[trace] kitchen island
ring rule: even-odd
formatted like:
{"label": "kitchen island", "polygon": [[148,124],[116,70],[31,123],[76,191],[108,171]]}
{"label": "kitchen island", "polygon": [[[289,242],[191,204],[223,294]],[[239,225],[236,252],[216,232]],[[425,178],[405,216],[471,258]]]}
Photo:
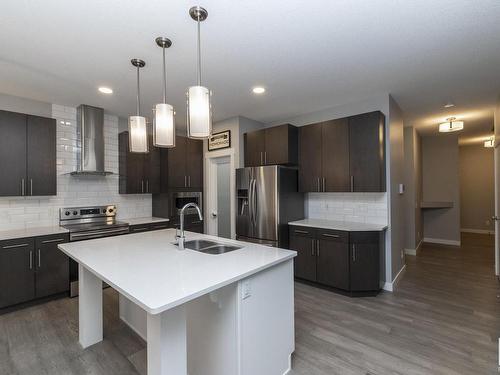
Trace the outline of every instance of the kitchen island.
{"label": "kitchen island", "polygon": [[267,375],[285,374],[290,370],[291,354],[294,350],[293,258],[296,252],[187,232],[186,240],[200,239],[219,242],[242,248],[225,254],[213,255],[187,249],[181,251],[174,245],[175,229],[150,232],[63,244],[58,247],[79,264],[80,291],[79,304],[79,342],[85,348],[103,340],[102,299],[102,281],[106,282],[120,293],[120,317],[147,341],[147,366],[149,375],[245,375],[256,374]]}

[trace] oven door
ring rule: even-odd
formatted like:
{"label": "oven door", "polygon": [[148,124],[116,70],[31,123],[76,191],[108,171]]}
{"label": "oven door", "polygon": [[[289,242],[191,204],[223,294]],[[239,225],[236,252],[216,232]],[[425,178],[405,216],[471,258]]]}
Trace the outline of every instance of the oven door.
{"label": "oven door", "polygon": [[[202,209],[202,192],[177,192],[172,194],[172,203],[171,205],[172,209],[171,216],[174,217],[180,214],[181,209],[187,204],[192,203],[197,205]],[[196,214],[197,212],[195,208],[188,208],[185,212],[186,215],[192,214]]]}

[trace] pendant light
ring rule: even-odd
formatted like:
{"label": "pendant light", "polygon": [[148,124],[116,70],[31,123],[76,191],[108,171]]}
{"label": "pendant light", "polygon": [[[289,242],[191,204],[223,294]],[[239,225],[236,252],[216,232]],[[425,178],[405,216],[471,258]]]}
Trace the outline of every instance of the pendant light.
{"label": "pendant light", "polygon": [[146,118],[140,115],[140,95],[139,72],[140,68],[145,67],[145,62],[140,59],[132,59],[131,62],[133,66],[137,68],[137,99],[136,116],[129,116],[129,146],[130,152],[139,153],[148,153],[148,140],[147,131]]}
{"label": "pendant light", "polygon": [[197,85],[189,87],[187,93],[187,131],[188,137],[200,139],[209,138],[212,132],[211,93],[209,89],[201,85],[201,58],[200,35],[200,23],[205,20],[208,16],[207,10],[199,6],[194,6],[189,11],[190,17],[197,22]]}
{"label": "pendant light", "polygon": [[456,121],[456,117],[451,117],[446,119],[447,122],[446,122],[439,124],[439,132],[450,132],[459,131],[463,129],[464,127],[464,122],[462,121]]}
{"label": "pendant light", "polygon": [[172,105],[166,103],[166,72],[165,53],[165,49],[170,47],[172,44],[171,40],[165,37],[157,37],[155,40],[157,45],[162,48],[163,56],[163,101],[155,106],[153,121],[153,140],[154,146],[165,148],[175,147],[175,113]]}

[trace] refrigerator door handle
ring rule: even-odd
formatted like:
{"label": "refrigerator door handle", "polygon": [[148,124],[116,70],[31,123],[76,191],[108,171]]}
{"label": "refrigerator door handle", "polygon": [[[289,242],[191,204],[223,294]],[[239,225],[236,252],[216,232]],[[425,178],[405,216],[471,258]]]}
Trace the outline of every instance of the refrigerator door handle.
{"label": "refrigerator door handle", "polygon": [[258,200],[257,193],[257,181],[255,178],[253,181],[253,210],[254,228],[257,224],[257,216],[258,212],[257,211],[258,205],[257,198]]}

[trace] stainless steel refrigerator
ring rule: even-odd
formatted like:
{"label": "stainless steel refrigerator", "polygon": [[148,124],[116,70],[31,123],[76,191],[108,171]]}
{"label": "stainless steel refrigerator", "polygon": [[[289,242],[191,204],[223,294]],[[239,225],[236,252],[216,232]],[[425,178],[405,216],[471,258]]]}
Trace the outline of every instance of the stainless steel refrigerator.
{"label": "stainless steel refrigerator", "polygon": [[304,199],[303,194],[298,192],[298,173],[297,169],[280,166],[264,166],[241,168],[236,170],[236,191],[237,197],[236,230],[237,239],[244,241],[259,243],[279,247],[288,248],[288,222],[304,218]]}

